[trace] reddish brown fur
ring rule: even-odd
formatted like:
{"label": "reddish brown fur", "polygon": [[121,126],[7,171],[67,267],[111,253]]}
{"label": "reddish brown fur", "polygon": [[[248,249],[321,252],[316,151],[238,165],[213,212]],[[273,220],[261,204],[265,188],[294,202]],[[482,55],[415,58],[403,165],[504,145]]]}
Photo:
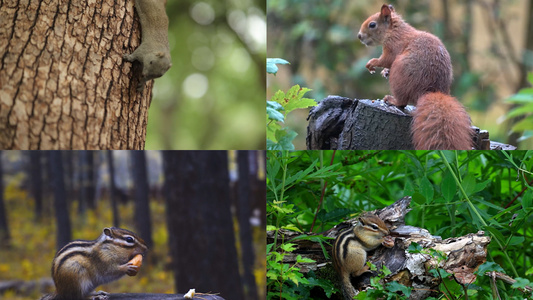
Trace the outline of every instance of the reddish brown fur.
{"label": "reddish brown fur", "polygon": [[[472,149],[472,131],[470,125],[470,119],[463,106],[450,96],[450,87],[453,79],[451,59],[448,52],[442,42],[435,36],[429,33],[417,30],[402,20],[401,16],[395,13],[392,6],[383,5],[380,12],[371,16],[362,24],[359,34],[359,38],[366,46],[383,45],[383,52],[380,57],[371,59],[366,65],[367,69],[373,73],[376,67],[389,68],[389,82],[392,96],[387,95],[384,100],[398,107],[403,107],[409,104],[417,105],[412,127],[413,142],[416,149]],[[375,25],[372,29],[370,23]]]}
{"label": "reddish brown fur", "polygon": [[470,118],[461,104],[452,97],[438,92],[425,94],[419,99],[419,103],[413,115],[412,132],[413,141],[415,149],[424,150],[445,150],[449,149],[462,150],[472,150],[472,131],[470,125]]}

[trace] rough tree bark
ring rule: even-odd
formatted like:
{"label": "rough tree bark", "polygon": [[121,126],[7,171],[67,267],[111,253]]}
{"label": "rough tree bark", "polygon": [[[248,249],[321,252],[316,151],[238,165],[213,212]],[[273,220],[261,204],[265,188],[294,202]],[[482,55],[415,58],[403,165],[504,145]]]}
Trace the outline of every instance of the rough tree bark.
{"label": "rough tree bark", "polygon": [[94,1],[33,0],[23,1],[8,0],[0,2],[0,149],[144,149],[148,108],[150,104],[152,82],[140,93],[135,90],[140,70],[139,65],[123,61],[122,55],[133,51],[140,43],[140,22],[134,20],[134,1],[114,1],[110,0]]}

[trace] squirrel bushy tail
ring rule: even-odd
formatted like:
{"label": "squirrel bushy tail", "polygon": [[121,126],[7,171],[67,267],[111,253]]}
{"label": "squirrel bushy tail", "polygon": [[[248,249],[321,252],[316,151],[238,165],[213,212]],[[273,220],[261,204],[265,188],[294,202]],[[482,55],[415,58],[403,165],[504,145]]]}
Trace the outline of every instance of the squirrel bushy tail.
{"label": "squirrel bushy tail", "polygon": [[418,99],[416,109],[413,116],[413,120],[411,129],[412,133],[413,143],[416,150],[472,150],[472,140],[473,132],[470,125],[471,121],[469,116],[464,107],[452,96],[438,92],[432,92],[423,95]]}

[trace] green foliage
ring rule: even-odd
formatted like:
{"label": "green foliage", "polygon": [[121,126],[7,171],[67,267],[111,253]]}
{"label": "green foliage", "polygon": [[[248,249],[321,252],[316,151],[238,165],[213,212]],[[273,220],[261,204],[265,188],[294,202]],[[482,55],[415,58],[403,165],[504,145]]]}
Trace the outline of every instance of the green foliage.
{"label": "green foliage", "polygon": [[266,67],[267,73],[274,74],[274,75],[277,73],[278,69],[277,64],[290,64],[289,62],[283,59],[277,58],[267,58],[267,65]]}
{"label": "green foliage", "polygon": [[[304,181],[322,178],[332,168],[315,169],[317,161],[309,167],[294,174],[287,174],[288,163],[292,160],[288,151],[268,153],[278,153],[274,156],[270,156],[267,162],[267,176],[269,180],[267,186],[272,196],[267,203],[267,215],[271,221],[267,223],[267,231],[275,231],[275,242],[267,245],[267,299],[311,299],[310,290],[315,287],[320,288],[328,298],[336,291],[333,283],[318,277],[312,271],[305,276],[296,265],[290,265],[282,262],[285,256],[296,249],[295,244],[286,242],[280,230],[285,229],[296,231],[301,231],[295,224],[289,222],[294,216],[294,204],[287,203],[284,195],[287,190]],[[320,235],[302,235],[290,241],[303,240],[309,240],[317,242],[321,245],[324,256],[328,257],[324,243],[331,239]],[[297,255],[297,263],[312,263],[315,261]],[[278,245],[277,239],[280,234],[283,238]],[[282,180],[277,180],[279,175]]]}
{"label": "green foliage", "polygon": [[[304,95],[311,89],[305,88],[301,88],[298,84],[289,89],[286,94],[280,90],[277,91],[270,101],[267,101],[267,116],[266,120],[267,132],[267,150],[294,150],[294,146],[292,142],[297,135],[296,132],[287,127],[282,127],[282,125],[285,121],[287,114],[294,110],[318,105],[313,99],[304,98]],[[267,59],[267,72],[269,73],[276,74],[278,70],[276,64],[286,64],[290,63],[282,59],[277,58],[275,59]]]}
{"label": "green foliage", "polygon": [[[412,196],[411,210],[406,217],[406,224],[426,228],[434,235],[439,235],[444,238],[459,236],[483,230],[492,240],[488,247],[488,262],[480,267],[477,280],[465,289],[454,281],[452,276],[445,278],[446,287],[441,292],[452,298],[464,297],[465,290],[470,295],[485,298],[493,294],[489,278],[483,274],[491,270],[503,271],[513,278],[525,278],[531,274],[533,261],[529,250],[533,245],[533,190],[532,186],[533,151],[301,151],[297,152],[279,151],[269,151],[267,155],[267,223],[275,228],[292,228],[302,232],[322,232],[361,212],[384,207],[405,196]],[[499,281],[495,286],[502,298],[524,297],[524,293]],[[444,254],[412,245],[410,251],[426,253],[440,260],[445,259]],[[435,269],[434,276],[447,277],[447,273]],[[382,291],[391,291],[385,285]],[[517,285],[528,284],[521,280]]]}
{"label": "green foliage", "polygon": [[[251,29],[266,23],[265,2],[260,0],[223,2],[217,1],[180,0],[167,2],[166,8],[169,19],[169,40],[173,65],[165,75],[154,81],[153,95],[148,116],[137,116],[138,110],[133,103],[115,108],[119,110],[131,110],[131,117],[147,119],[146,149],[185,149],[189,150],[202,149],[265,149],[265,131],[264,123],[256,121],[263,117],[265,88],[264,72],[266,55],[266,40]],[[243,22],[233,22],[230,27],[225,16],[237,12]],[[198,23],[198,16],[210,23]]]}
{"label": "green foliage", "polygon": [[[506,119],[510,119],[517,118],[519,121],[515,123],[510,131],[522,133],[522,137],[518,140],[520,141],[527,140],[533,136],[533,88],[522,88],[518,93],[508,98],[506,102],[515,104],[515,108],[509,111],[506,115]],[[532,86],[533,84],[533,73],[529,73],[528,80]]]}

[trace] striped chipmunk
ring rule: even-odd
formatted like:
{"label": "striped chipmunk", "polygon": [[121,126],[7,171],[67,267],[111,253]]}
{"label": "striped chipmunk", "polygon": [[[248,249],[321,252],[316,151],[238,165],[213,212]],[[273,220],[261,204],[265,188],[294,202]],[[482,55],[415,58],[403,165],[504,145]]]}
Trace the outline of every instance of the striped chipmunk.
{"label": "striped chipmunk", "polygon": [[385,236],[389,235],[389,230],[384,222],[374,214],[367,213],[360,216],[357,223],[354,227],[339,233],[334,243],[332,251],[333,264],[340,277],[344,296],[345,299],[352,299],[356,295],[355,290],[350,280],[350,275],[357,277],[369,270],[366,264],[367,256],[367,252],[377,248],[385,241]]}
{"label": "striped chipmunk", "polygon": [[45,296],[40,300],[60,300],[69,299],[73,300],[84,299],[102,300],[107,298],[107,293],[100,291],[94,294],[93,291],[97,286],[114,281],[125,275],[133,276],[137,274],[142,263],[142,259],[148,248],[143,240],[131,231],[119,228],[104,228],[102,233],[97,239],[92,241],[78,240],[70,242],[57,252],[52,264],[52,275],[56,288],[56,293]]}

